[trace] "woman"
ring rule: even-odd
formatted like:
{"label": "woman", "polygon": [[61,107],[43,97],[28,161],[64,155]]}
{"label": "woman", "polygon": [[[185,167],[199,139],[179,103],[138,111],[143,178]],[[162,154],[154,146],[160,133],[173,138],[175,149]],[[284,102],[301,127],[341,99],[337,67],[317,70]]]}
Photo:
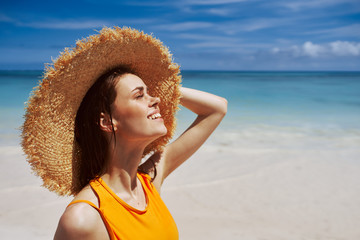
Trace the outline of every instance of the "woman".
{"label": "woman", "polygon": [[[38,153],[31,152],[29,148],[40,148],[33,142],[41,136],[29,137],[32,128],[42,129],[33,122],[40,118],[48,123],[44,127],[55,122],[65,130],[72,130],[73,142],[72,146],[71,191],[75,198],[62,215],[54,239],[177,239],[178,235],[176,225],[159,195],[162,184],[166,177],[186,160],[200,147],[221,121],[226,112],[226,100],[211,94],[191,89],[179,87],[178,72],[171,61],[166,49],[156,40],[135,30],[115,28],[115,30],[105,29],[93,40],[86,39],[78,45],[85,50],[80,54],[66,53],[54,63],[55,70],[50,70],[38,91],[30,102],[23,132],[23,146],[35,171],[43,178],[45,186],[61,194],[66,190],[69,191],[69,185],[54,177],[50,181],[48,176],[59,171],[49,168],[45,170],[38,167],[46,164],[39,159]],[[166,145],[174,130],[174,113],[178,102],[198,115],[192,125],[177,139],[170,144]],[[114,40],[126,43],[124,48],[116,44],[122,53],[130,48],[133,53],[142,48],[125,62],[123,57],[117,61],[113,48],[106,54],[107,43],[112,46]],[[113,65],[115,60],[117,67],[103,67],[101,76],[97,70],[97,78],[93,80],[93,75],[85,77],[78,73],[73,76],[74,71],[90,64],[96,68],[101,65]],[[89,86],[74,90],[59,90],[68,79],[80,81],[79,86]],[[40,111],[50,104],[52,109],[45,117],[39,117]],[[51,155],[59,148],[68,154],[63,145],[59,146],[52,144]],[[72,119],[74,129],[64,127],[65,122]],[[89,62],[89,58],[98,51],[103,58],[97,56]],[[58,159],[51,163],[63,166]],[[155,57],[156,53],[142,53],[145,51],[161,52]],[[45,104],[38,99],[48,98]],[[139,40],[144,46],[139,48]],[[135,47],[130,46],[129,42],[133,42]],[[141,164],[144,155],[146,160]]]}

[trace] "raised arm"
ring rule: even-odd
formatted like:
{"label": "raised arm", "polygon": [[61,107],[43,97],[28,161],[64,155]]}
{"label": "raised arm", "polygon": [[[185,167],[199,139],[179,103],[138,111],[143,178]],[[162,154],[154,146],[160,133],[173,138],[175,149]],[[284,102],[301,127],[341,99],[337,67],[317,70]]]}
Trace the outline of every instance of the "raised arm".
{"label": "raised arm", "polygon": [[196,119],[186,131],[177,139],[166,147],[162,155],[154,156],[156,162],[158,162],[156,169],[157,173],[154,183],[158,190],[159,190],[165,178],[185,161],[194,153],[197,151],[219,124],[227,112],[227,102],[224,98],[205,92],[182,87],[181,90],[182,96],[180,102],[180,104],[198,115]]}

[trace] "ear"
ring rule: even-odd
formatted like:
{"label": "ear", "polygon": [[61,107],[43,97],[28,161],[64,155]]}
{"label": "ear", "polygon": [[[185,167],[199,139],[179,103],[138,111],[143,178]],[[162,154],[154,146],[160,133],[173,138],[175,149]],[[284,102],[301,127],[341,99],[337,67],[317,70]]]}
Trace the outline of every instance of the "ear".
{"label": "ear", "polygon": [[[111,119],[109,115],[110,114],[102,113],[100,115],[100,119],[99,123],[100,129],[106,132],[108,132],[112,133],[112,128]],[[118,130],[117,129],[115,125],[114,126],[114,131]]]}

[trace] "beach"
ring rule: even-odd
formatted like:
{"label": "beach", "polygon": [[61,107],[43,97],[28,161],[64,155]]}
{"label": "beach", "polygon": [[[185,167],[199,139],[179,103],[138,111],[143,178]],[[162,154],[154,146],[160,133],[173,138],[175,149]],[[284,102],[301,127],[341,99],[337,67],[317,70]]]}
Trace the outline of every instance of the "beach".
{"label": "beach", "polygon": [[[183,85],[214,93],[226,97],[229,102],[229,109],[224,121],[197,153],[166,179],[161,192],[162,197],[176,221],[181,239],[301,240],[356,240],[360,238],[360,73],[347,74],[343,73],[235,73],[185,72]],[[17,127],[22,124],[22,104],[39,76],[38,72],[19,77],[23,83],[13,86],[4,80],[12,77],[2,75],[2,93],[16,91],[6,96],[13,105],[5,104],[3,99],[0,109],[5,118],[0,121],[0,189],[2,193],[0,217],[0,233],[3,239],[52,239],[60,216],[72,198],[58,196],[41,187],[41,180],[32,174],[20,147]],[[181,109],[178,114],[178,129],[175,137],[185,130],[194,117],[189,111]],[[25,78],[32,79],[30,84]]]}

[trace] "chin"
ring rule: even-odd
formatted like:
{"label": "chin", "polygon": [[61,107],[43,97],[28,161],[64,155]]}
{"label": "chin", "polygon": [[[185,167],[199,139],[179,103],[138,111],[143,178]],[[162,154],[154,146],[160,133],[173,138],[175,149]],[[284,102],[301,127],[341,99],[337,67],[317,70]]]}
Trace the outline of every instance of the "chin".
{"label": "chin", "polygon": [[167,133],[168,132],[166,127],[164,125],[163,129],[160,129],[162,130],[157,133],[159,134],[156,134],[156,139],[155,140],[161,137],[166,135]]}
{"label": "chin", "polygon": [[168,131],[166,127],[164,126],[163,132],[161,136],[162,136],[166,135]]}

